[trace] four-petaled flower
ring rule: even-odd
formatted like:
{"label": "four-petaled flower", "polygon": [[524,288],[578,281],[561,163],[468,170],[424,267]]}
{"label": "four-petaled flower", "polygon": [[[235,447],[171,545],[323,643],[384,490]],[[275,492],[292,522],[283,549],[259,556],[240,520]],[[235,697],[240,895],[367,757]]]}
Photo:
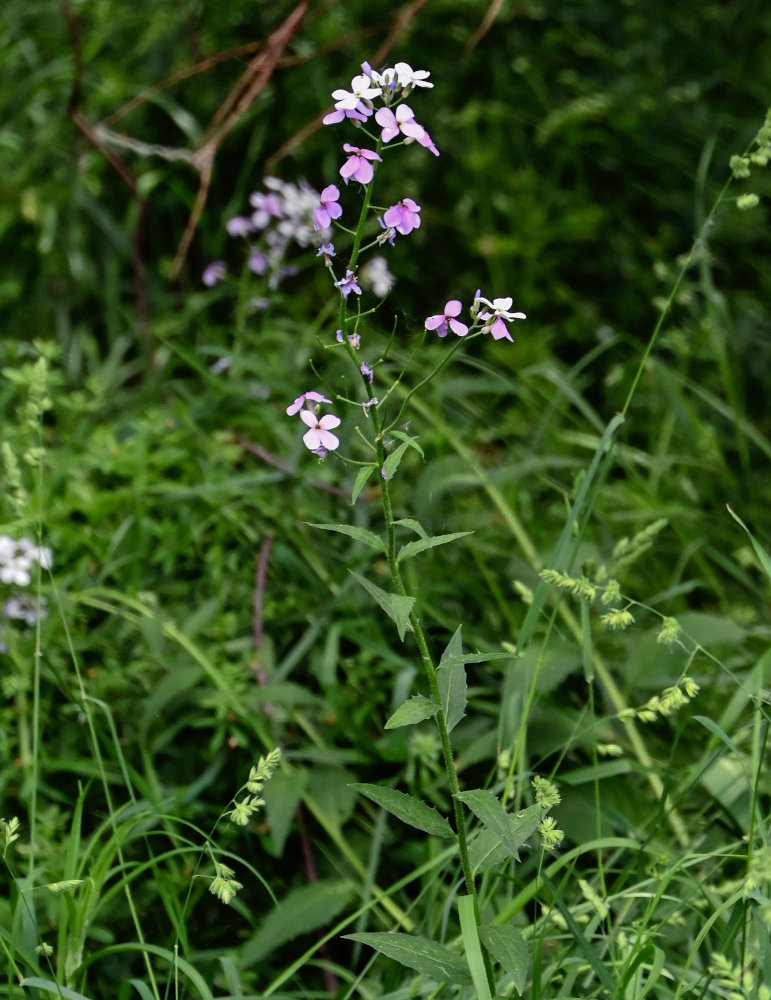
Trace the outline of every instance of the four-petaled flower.
{"label": "four-petaled flower", "polygon": [[333,414],[326,414],[320,417],[313,411],[306,409],[299,414],[301,419],[310,429],[303,435],[303,442],[310,451],[316,452],[320,449],[331,452],[339,447],[339,439],[330,431],[334,428],[338,427],[341,422],[340,418]]}
{"label": "four-petaled flower", "polygon": [[320,204],[315,210],[315,230],[328,229],[331,224],[331,220],[339,218],[342,214],[342,208],[338,203],[340,192],[336,185],[332,184],[323,189],[320,196]]}
{"label": "four-petaled flower", "polygon": [[407,235],[414,229],[419,228],[421,221],[419,213],[421,209],[412,198],[405,198],[385,211],[383,218],[385,225],[394,229],[402,235]]}
{"label": "four-petaled flower", "polygon": [[468,332],[468,326],[456,319],[462,309],[462,303],[458,300],[450,300],[445,304],[443,314],[439,314],[428,317],[425,321],[425,330],[435,330],[439,337],[446,337],[450,330],[459,336],[465,336]]}
{"label": "four-petaled flower", "polygon": [[375,115],[375,120],[382,128],[381,138],[383,142],[387,142],[399,135],[400,132],[406,137],[420,141],[426,132],[415,120],[413,110],[407,104],[399,104],[395,112],[386,107],[378,110]]}
{"label": "four-petaled flower", "polygon": [[350,293],[353,292],[358,295],[361,295],[361,289],[357,281],[353,270],[347,268],[345,277],[335,282],[335,287],[339,288],[343,297],[347,298]]}
{"label": "four-petaled flower", "polygon": [[513,342],[513,338],[510,333],[505,321],[509,322],[527,317],[525,313],[509,311],[513,301],[512,297],[497,298],[490,301],[476,293],[474,306],[478,308],[478,303],[482,303],[490,307],[492,312],[485,311],[479,313],[479,318],[485,322],[482,328],[483,333],[490,332],[495,340],[506,338]]}
{"label": "four-petaled flower", "polygon": [[341,168],[339,172],[347,184],[350,177],[366,185],[372,180],[374,173],[371,161],[381,161],[382,159],[376,152],[357,147],[345,142],[343,149],[351,154]]}
{"label": "four-petaled flower", "polygon": [[335,100],[335,108],[342,110],[359,109],[361,102],[369,100],[380,95],[382,91],[381,87],[377,85],[373,86],[373,81],[371,77],[362,74],[353,78],[350,92],[340,89],[333,91],[332,96]]}

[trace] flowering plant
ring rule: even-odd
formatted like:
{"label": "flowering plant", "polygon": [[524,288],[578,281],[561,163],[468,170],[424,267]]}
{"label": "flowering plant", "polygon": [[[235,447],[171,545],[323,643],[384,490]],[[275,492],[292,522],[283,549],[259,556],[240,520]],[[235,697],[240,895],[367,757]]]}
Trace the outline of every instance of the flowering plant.
{"label": "flowering plant", "polygon": [[[429,687],[431,697],[414,696],[400,707],[386,725],[392,728],[413,724],[434,717],[452,801],[452,824],[414,797],[370,785],[357,785],[359,792],[418,829],[456,840],[466,892],[459,907],[461,920],[480,927],[482,916],[469,848],[466,808],[485,826],[503,830],[514,854],[525,838],[541,825],[543,849],[555,849],[563,836],[546,813],[559,799],[557,793],[537,801],[523,819],[512,819],[496,796],[484,790],[461,792],[455,768],[450,734],[466,711],[465,663],[481,658],[463,653],[460,626],[451,638],[437,665],[423,624],[415,609],[418,595],[406,586],[401,563],[422,551],[457,539],[467,532],[430,537],[413,518],[409,522],[419,533],[419,540],[399,544],[405,521],[396,519],[391,493],[393,480],[408,448],[423,454],[418,440],[403,431],[402,416],[411,395],[441,371],[459,345],[489,332],[495,340],[513,340],[509,324],[526,317],[512,308],[512,297],[487,299],[478,289],[469,303],[467,323],[461,319],[464,304],[456,297],[446,302],[442,311],[427,316],[419,333],[421,341],[431,332],[444,339],[451,331],[457,338],[430,374],[395,408],[392,403],[403,373],[389,386],[379,386],[378,367],[385,360],[361,334],[361,318],[378,309],[379,303],[369,304],[363,285],[382,298],[390,292],[392,280],[381,255],[368,257],[369,252],[408,237],[421,226],[421,207],[409,191],[385,208],[376,207],[373,194],[379,170],[400,146],[416,143],[437,157],[441,152],[406,100],[417,88],[432,88],[428,70],[414,70],[404,62],[377,72],[366,62],[348,89],[334,90],[335,107],[323,120],[326,125],[346,124],[364,135],[361,146],[345,141],[339,174],[346,186],[355,181],[361,194],[357,217],[348,222],[349,200],[333,182],[323,187],[314,210],[319,246],[317,254],[330,274],[331,286],[338,293],[336,344],[342,346],[361,381],[362,391],[358,404],[367,416],[369,459],[359,463],[353,490],[354,501],[370,477],[377,477],[384,521],[384,537],[346,525],[324,524],[317,527],[350,535],[386,555],[391,586],[386,591],[358,573],[352,574],[394,623],[402,643],[411,632]],[[317,390],[306,391],[286,408],[287,415],[301,419],[304,445],[322,461],[342,451],[338,429],[345,435],[344,421],[325,407],[354,405],[358,402],[327,388],[328,396]],[[485,952],[483,973],[494,992],[493,953]],[[338,229],[349,241],[344,252],[332,240],[328,228]],[[390,954],[376,934],[354,937]],[[399,443],[387,453],[386,439]],[[414,947],[406,934],[405,949]]]}

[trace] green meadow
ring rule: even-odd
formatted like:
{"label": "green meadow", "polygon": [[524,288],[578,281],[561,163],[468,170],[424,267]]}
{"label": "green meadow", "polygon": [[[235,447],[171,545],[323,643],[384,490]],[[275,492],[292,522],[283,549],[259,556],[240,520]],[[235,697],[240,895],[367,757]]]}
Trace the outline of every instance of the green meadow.
{"label": "green meadow", "polygon": [[771,269],[769,263],[771,12],[759,2],[420,0],[119,3],[115,0],[6,0],[0,24],[0,470],[0,998],[11,1000],[503,1000],[771,1000],[771,773],[767,765],[771,682]]}

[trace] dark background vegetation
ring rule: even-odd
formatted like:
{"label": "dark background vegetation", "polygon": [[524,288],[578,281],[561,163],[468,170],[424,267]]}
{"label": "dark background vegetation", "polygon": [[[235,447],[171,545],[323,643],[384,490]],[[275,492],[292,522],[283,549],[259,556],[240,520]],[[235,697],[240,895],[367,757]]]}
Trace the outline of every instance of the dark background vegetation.
{"label": "dark background vegetation", "polygon": [[[256,50],[292,11],[292,3],[7,0],[0,26],[0,305],[3,364],[15,368],[31,358],[33,338],[57,344],[53,409],[44,426],[48,457],[38,501],[58,580],[46,637],[46,718],[58,720],[43,747],[44,834],[53,845],[67,829],[79,783],[93,776],[61,614],[69,622],[76,655],[93,693],[109,706],[139,795],[178,810],[207,830],[260,752],[280,741],[295,764],[295,783],[282,791],[289,848],[262,828],[237,844],[279,895],[306,883],[293,807],[309,789],[362,853],[368,819],[354,818],[348,781],[408,777],[414,792],[447,807],[431,751],[381,727],[413,682],[413,660],[349,580],[345,569],[370,565],[358,547],[307,528],[309,520],[379,524],[371,493],[354,507],[308,481],[349,488],[354,476],[342,463],[311,464],[283,409],[314,380],[306,361],[317,352],[315,319],[330,296],[326,274],[314,262],[236,337],[235,292],[203,289],[200,273],[213,258],[239,259],[223,227],[269,174],[321,188],[335,180],[346,130],[316,128],[331,96],[384,46],[383,65],[402,60],[429,70],[435,86],[410,101],[442,152],[438,159],[413,146],[384,165],[380,199],[410,195],[422,205],[423,226],[388,253],[397,288],[373,324],[373,339],[399,319],[397,358],[406,356],[425,318],[452,297],[511,296],[529,318],[517,326],[516,346],[484,340],[452,366],[409,419],[427,457],[406,462],[399,510],[436,531],[477,529],[470,547],[429,552],[415,572],[439,651],[460,620],[469,643],[488,650],[515,639],[525,611],[513,584],[536,585],[535,565],[489,491],[519,518],[541,562],[546,562],[602,430],[623,403],[633,374],[682,263],[728,175],[728,158],[746,148],[762,123],[771,90],[771,9],[763,2],[588,0],[556,4],[431,0],[424,3],[312,2],[269,79],[218,149],[206,205],[178,275],[172,266],[199,187],[193,166],[121,146],[96,147],[100,123],[142,144],[194,150]],[[729,680],[753,668],[768,639],[767,587],[725,505],[730,501],[761,540],[771,538],[768,378],[771,344],[767,199],[749,213],[722,205],[684,281],[631,407],[617,463],[600,493],[584,553],[587,566],[606,564],[616,542],[664,516],[669,525],[620,582],[629,596],[687,620],[729,670],[697,657],[691,670],[719,707]],[[582,766],[595,731],[576,737],[586,700],[579,646],[563,635],[534,713],[530,767]],[[639,704],[679,675],[682,667],[655,648],[642,621],[637,632],[600,640],[629,704]],[[457,733],[469,780],[481,785],[493,764],[503,667],[488,666],[474,680],[475,713]],[[689,767],[699,741],[666,722],[648,733],[655,757]],[[224,929],[219,911],[201,904],[200,948],[215,949],[250,933],[238,916]],[[321,876],[341,880],[351,873],[305,803]],[[643,822],[647,804],[609,780],[607,824]],[[2,771],[3,813],[22,811],[30,790],[23,763]],[[21,453],[28,443],[14,421],[21,395],[7,380],[1,390],[9,443]],[[572,840],[591,835],[587,802],[576,791],[562,820]],[[394,838],[392,875],[419,863],[423,846]],[[255,641],[255,563],[262,551],[270,567]],[[769,193],[769,179],[758,169],[731,191]],[[249,441],[301,471],[292,476],[249,451]],[[14,757],[17,704],[6,710],[6,751]],[[207,366],[224,353],[236,359],[228,376],[213,376]],[[416,378],[446,347],[431,343],[417,362]],[[106,807],[95,785],[90,831]],[[129,933],[120,912],[105,936]],[[694,802],[694,824],[706,823],[707,806]],[[336,362],[321,360],[322,374],[333,382]],[[255,685],[256,664],[276,688]],[[622,738],[608,722],[602,739]],[[598,686],[598,712],[610,710]]]}

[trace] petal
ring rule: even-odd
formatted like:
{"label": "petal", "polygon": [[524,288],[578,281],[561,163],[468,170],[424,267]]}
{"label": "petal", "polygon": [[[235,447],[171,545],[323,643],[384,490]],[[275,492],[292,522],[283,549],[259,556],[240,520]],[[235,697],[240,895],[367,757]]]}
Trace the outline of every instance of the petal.
{"label": "petal", "polygon": [[339,426],[342,420],[337,416],[333,414],[326,414],[319,420],[319,427],[324,430],[327,431]]}
{"label": "petal", "polygon": [[425,329],[430,330],[435,330],[445,322],[445,316],[441,315],[434,315],[426,318],[424,325]]}
{"label": "petal", "polygon": [[450,329],[458,336],[465,336],[468,332],[468,326],[455,319],[450,318],[449,323]]}
{"label": "petal", "polygon": [[332,451],[337,449],[339,445],[339,439],[329,431],[323,430],[319,432],[319,438],[321,445],[329,451]]}
{"label": "petal", "polygon": [[322,433],[314,427],[304,434],[303,439],[305,446],[312,451],[316,450],[322,443]]}
{"label": "petal", "polygon": [[303,409],[300,413],[300,418],[305,424],[311,428],[316,428],[318,424],[318,421],[315,413],[307,409]]}
{"label": "petal", "polygon": [[462,303],[458,300],[450,300],[445,304],[444,311],[445,316],[454,317],[458,316],[462,310]]}

